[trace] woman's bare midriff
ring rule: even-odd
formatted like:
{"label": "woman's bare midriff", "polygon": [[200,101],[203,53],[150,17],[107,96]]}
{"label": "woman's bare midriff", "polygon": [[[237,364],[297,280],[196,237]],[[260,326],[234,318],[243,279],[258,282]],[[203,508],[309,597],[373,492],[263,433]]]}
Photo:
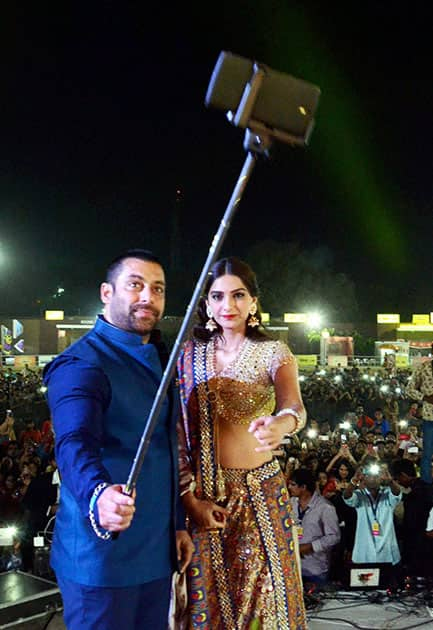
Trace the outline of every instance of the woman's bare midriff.
{"label": "woman's bare midriff", "polygon": [[217,432],[218,432],[219,460],[221,466],[225,468],[246,469],[252,469],[260,466],[267,462],[272,460],[272,452],[258,453],[253,450],[260,445],[253,434],[248,432],[249,424],[235,424],[225,421],[219,421]]}

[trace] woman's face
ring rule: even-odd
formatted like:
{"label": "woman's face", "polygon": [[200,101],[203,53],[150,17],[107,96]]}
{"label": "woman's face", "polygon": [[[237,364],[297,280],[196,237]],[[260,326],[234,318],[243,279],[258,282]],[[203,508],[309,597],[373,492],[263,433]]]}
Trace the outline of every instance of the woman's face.
{"label": "woman's face", "polygon": [[240,332],[245,333],[246,321],[249,315],[252,305],[256,303],[257,299],[251,296],[248,290],[239,277],[227,274],[216,279],[209,289],[208,295],[206,303],[212,312],[214,320],[222,327],[224,331]]}
{"label": "woman's face", "polygon": [[345,464],[341,464],[339,468],[339,474],[342,479],[345,478],[347,478],[349,474],[349,470],[347,466]]}
{"label": "woman's face", "polygon": [[324,471],[318,473],[318,481],[319,487],[324,487],[328,481],[326,472],[322,472]]}

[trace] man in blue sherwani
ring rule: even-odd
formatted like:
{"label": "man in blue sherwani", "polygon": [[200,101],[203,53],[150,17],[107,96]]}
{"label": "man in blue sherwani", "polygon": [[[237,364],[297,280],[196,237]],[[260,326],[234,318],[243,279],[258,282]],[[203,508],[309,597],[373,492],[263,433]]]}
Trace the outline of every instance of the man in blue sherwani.
{"label": "man in blue sherwani", "polygon": [[[63,598],[65,623],[70,630],[97,629],[139,629],[166,630],[172,572],[179,566],[183,572],[191,558],[192,544],[187,533],[178,499],[176,424],[178,412],[178,397],[173,385],[163,405],[133,496],[123,495],[124,486],[162,376],[165,352],[154,327],[163,315],[165,300],[165,276],[159,260],[148,250],[129,250],[111,263],[100,291],[105,313],[99,316],[93,329],[50,363],[44,372],[56,441],[56,458],[61,477],[60,505],[57,513],[51,559]],[[111,532],[122,532],[117,540],[111,538]]]}

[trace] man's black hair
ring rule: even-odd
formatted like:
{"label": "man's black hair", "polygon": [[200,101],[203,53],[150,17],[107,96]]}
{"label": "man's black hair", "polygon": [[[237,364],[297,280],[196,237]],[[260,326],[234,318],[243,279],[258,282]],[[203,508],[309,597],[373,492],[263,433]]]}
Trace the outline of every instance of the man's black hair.
{"label": "man's black hair", "polygon": [[152,251],[139,248],[133,248],[125,251],[112,260],[108,266],[106,274],[106,282],[114,286],[116,280],[121,271],[124,260],[130,258],[134,258],[149,262],[155,263],[163,267],[161,262],[157,256]]}
{"label": "man's black hair", "polygon": [[305,468],[300,468],[295,470],[291,473],[290,478],[293,481],[299,486],[305,485],[308,491],[313,494],[316,488],[316,479],[314,474],[309,469]]}
{"label": "man's black hair", "polygon": [[410,477],[416,477],[416,469],[414,464],[411,460],[407,459],[397,458],[391,462],[390,469],[391,469],[391,473],[394,478],[397,478],[399,474],[403,473]]}

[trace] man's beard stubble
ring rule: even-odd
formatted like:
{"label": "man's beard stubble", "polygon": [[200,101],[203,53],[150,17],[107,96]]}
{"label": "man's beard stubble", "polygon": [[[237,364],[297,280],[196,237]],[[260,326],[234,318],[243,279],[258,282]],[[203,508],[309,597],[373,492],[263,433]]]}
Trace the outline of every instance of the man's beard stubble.
{"label": "man's beard stubble", "polygon": [[[160,312],[152,306],[146,305],[133,305],[128,307],[128,311],[125,313],[125,305],[112,303],[110,311],[111,318],[111,322],[118,327],[128,332],[131,332],[139,334],[143,336],[148,336],[156,326],[160,319]],[[135,316],[135,312],[141,309],[148,311],[150,311],[153,315],[138,318]]]}
{"label": "man's beard stubble", "polygon": [[[149,335],[160,320],[160,312],[152,306],[146,305],[135,305],[130,307],[128,319],[129,325],[131,331],[140,333],[142,335]],[[142,309],[152,312],[153,316],[149,316],[137,318],[135,312]]]}

